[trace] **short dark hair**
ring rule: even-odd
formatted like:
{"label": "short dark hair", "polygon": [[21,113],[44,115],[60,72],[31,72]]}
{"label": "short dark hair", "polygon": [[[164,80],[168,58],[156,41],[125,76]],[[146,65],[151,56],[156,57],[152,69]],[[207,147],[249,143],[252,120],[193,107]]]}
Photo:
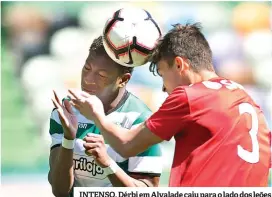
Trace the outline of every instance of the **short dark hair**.
{"label": "short dark hair", "polygon": [[94,59],[99,56],[105,57],[106,59],[119,69],[120,73],[121,74],[130,73],[130,75],[133,71],[133,67],[126,67],[119,64],[111,59],[107,53],[103,45],[103,43],[102,36],[97,37],[99,38],[94,39],[89,50],[89,57],[90,55],[91,59]]}
{"label": "short dark hair", "polygon": [[157,72],[157,63],[162,59],[166,60],[171,66],[176,55],[177,56],[183,57],[187,59],[193,70],[197,72],[203,69],[208,69],[206,70],[214,71],[212,64],[212,52],[208,43],[204,36],[201,32],[201,28],[202,28],[200,23],[196,23],[192,24],[187,23],[186,25],[177,24],[173,25],[173,29],[170,30],[158,43],[154,50],[150,56],[150,61],[151,63],[149,69],[155,75]]}

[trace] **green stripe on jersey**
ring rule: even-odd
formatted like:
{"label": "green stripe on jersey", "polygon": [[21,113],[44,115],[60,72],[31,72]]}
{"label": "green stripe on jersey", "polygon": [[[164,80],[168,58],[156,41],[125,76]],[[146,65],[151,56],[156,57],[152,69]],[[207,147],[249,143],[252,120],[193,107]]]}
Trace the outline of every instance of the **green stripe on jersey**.
{"label": "green stripe on jersey", "polygon": [[[78,129],[77,131],[76,138],[81,139],[82,139],[89,133],[94,133],[92,132],[95,128],[95,125],[93,124],[84,123],[83,125],[83,123],[79,123]],[[82,126],[80,129],[80,125],[82,124]]]}
{"label": "green stripe on jersey", "polygon": [[126,173],[128,174],[129,170],[128,172],[128,161],[130,160],[125,160],[127,161],[120,162],[116,162],[119,167]]}
{"label": "green stripe on jersey", "polygon": [[50,118],[50,127],[49,129],[50,135],[55,134],[63,134],[63,130],[62,125],[58,124],[55,120]]}

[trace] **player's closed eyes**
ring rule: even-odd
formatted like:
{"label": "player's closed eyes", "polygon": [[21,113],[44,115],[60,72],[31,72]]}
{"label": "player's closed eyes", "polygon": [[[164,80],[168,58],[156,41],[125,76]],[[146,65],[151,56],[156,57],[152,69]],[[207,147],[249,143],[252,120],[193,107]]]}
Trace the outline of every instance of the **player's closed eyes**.
{"label": "player's closed eyes", "polygon": [[84,69],[88,71],[92,69],[91,68],[90,66],[87,66],[87,63],[84,67]]}
{"label": "player's closed eyes", "polygon": [[106,79],[108,77],[102,74],[98,73],[99,77],[103,78],[101,79]]}
{"label": "player's closed eyes", "polygon": [[89,64],[87,60],[86,59],[85,64],[83,68],[88,71],[92,69],[91,65]]}

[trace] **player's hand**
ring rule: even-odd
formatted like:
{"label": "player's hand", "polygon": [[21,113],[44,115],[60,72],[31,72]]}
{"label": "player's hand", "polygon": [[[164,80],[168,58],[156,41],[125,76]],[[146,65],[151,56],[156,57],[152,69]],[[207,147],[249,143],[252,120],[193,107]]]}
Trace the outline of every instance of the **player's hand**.
{"label": "player's hand", "polygon": [[76,134],[78,126],[78,121],[76,115],[73,113],[71,104],[70,104],[68,100],[64,100],[64,105],[61,104],[60,100],[57,95],[55,91],[53,91],[54,95],[54,97],[52,100],[53,103],[56,108],[59,115],[60,120],[63,127],[64,133],[64,137],[69,140],[72,140],[76,138]]}
{"label": "player's hand", "polygon": [[100,99],[94,95],[91,95],[83,91],[79,91],[71,90],[70,89],[68,90],[71,95],[72,105],[83,115],[88,119],[91,120],[96,120],[100,117],[101,117],[105,116],[104,109],[103,105]]}
{"label": "player's hand", "polygon": [[97,164],[103,168],[108,167],[110,164],[111,159],[108,154],[107,151],[105,144],[104,139],[102,135],[92,134],[87,134],[87,136],[83,139],[86,143],[83,144],[84,148],[86,149],[85,152],[88,155],[93,157]]}

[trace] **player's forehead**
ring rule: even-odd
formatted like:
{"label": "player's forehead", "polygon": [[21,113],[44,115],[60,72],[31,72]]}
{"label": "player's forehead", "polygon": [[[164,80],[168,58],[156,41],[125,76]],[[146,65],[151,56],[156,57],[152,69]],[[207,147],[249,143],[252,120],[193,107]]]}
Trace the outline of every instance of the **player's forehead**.
{"label": "player's forehead", "polygon": [[118,70],[116,66],[111,63],[113,62],[111,62],[106,58],[102,56],[96,56],[94,59],[93,57],[89,55],[86,61],[86,63],[92,67],[94,69],[99,70],[103,70],[111,73],[116,72],[118,72]]}

